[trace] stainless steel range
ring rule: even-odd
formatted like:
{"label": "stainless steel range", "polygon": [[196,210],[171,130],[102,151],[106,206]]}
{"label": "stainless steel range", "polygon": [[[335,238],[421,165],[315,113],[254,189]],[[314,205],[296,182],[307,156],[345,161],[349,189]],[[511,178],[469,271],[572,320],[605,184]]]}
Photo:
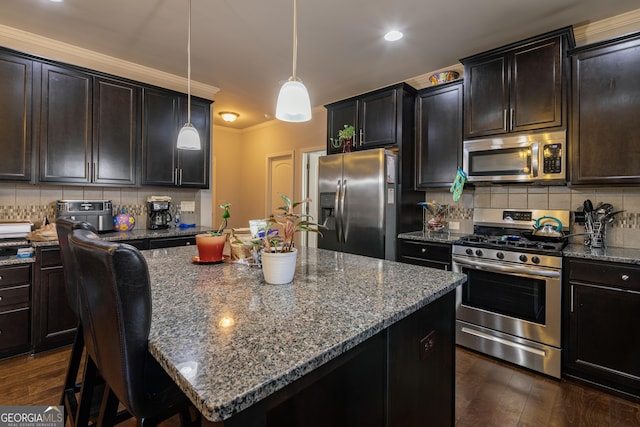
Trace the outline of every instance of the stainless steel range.
{"label": "stainless steel range", "polygon": [[561,366],[561,303],[562,249],[565,245],[569,227],[570,211],[546,210],[492,209],[475,208],[474,213],[474,234],[453,243],[452,257],[453,271],[465,273],[468,281],[457,289],[457,326],[456,339],[458,344],[507,361],[559,378]]}

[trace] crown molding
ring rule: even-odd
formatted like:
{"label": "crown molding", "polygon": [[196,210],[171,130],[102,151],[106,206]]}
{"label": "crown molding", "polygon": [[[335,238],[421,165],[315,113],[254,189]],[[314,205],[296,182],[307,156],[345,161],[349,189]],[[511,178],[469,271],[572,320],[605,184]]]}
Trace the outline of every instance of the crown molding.
{"label": "crown molding", "polygon": [[[599,41],[636,31],[640,31],[640,8],[632,11],[601,20],[590,23],[574,26],[574,35],[577,45],[582,45]],[[450,70],[458,71],[462,78],[464,71],[464,67],[459,63],[453,65],[429,72],[406,80],[406,82],[415,88],[420,89],[432,86],[429,78],[432,74],[443,71]]]}
{"label": "crown molding", "polygon": [[577,45],[581,45],[595,42],[622,35],[631,32],[640,30],[640,9],[636,9],[622,14],[591,23],[574,26],[574,34]]}
{"label": "crown molding", "polygon": [[[0,45],[16,50],[91,69],[110,74],[184,93],[187,86],[187,78],[164,72],[151,68],[86,49],[6,26],[0,24]],[[212,101],[214,96],[220,89],[216,87],[192,80],[192,94]]]}

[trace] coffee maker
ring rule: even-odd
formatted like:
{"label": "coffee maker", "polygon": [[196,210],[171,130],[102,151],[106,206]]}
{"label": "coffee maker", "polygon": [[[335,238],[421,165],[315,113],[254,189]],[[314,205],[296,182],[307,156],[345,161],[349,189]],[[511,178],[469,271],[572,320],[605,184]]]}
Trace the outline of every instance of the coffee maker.
{"label": "coffee maker", "polygon": [[147,200],[148,224],[147,228],[152,230],[163,229],[167,229],[171,223],[172,219],[172,216],[169,211],[170,209],[170,201],[166,200]]}

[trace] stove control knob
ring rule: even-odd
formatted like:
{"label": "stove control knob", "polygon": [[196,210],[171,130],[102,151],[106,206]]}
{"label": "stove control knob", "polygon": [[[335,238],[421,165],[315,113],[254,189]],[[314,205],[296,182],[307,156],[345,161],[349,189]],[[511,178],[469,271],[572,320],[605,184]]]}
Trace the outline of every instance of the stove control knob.
{"label": "stove control knob", "polygon": [[540,262],[540,258],[536,256],[532,257],[532,262],[535,264],[539,264]]}
{"label": "stove control knob", "polygon": [[467,255],[473,255],[473,250],[469,248],[467,248],[465,252],[466,252]]}
{"label": "stove control knob", "polygon": [[503,258],[504,260],[504,253],[500,252],[497,252],[496,256],[497,258],[502,260]]}
{"label": "stove control knob", "polygon": [[519,258],[520,261],[523,262],[527,262],[528,259],[526,255],[520,255]]}
{"label": "stove control knob", "polygon": [[478,256],[482,256],[483,254],[482,250],[478,249],[475,252],[476,255]]}

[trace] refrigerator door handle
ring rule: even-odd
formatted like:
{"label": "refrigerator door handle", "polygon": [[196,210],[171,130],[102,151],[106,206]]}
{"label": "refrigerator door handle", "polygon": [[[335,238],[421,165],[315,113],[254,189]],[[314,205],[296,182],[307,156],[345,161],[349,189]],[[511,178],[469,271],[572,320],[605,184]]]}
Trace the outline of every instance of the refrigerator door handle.
{"label": "refrigerator door handle", "polygon": [[340,198],[342,186],[341,180],[338,180],[336,188],[334,203],[334,212],[336,224],[336,229],[338,242],[341,243],[342,239],[341,233],[342,229],[341,221],[340,206]]}
{"label": "refrigerator door handle", "polygon": [[346,243],[347,237],[346,223],[345,214],[345,201],[347,189],[347,181],[345,178],[342,185],[342,190],[340,202],[340,221],[341,225],[342,243]]}

